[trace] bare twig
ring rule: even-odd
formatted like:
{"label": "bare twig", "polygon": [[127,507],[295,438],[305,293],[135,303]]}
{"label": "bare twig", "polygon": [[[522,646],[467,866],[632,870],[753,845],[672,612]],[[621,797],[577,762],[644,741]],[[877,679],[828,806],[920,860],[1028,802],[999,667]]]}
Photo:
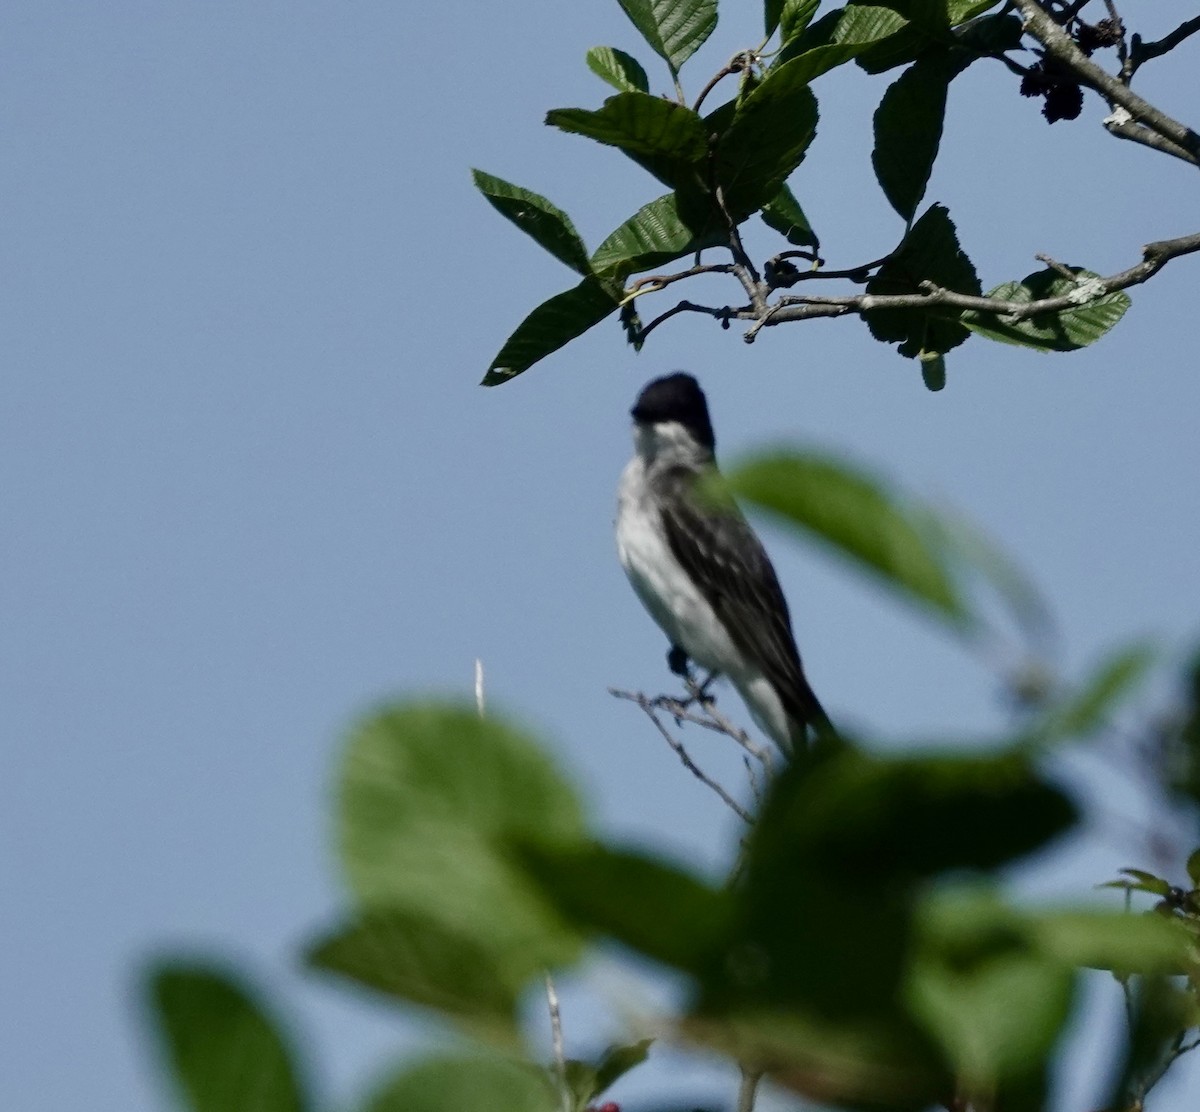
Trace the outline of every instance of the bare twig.
{"label": "bare twig", "polygon": [[634,702],[646,713],[667,743],[676,754],[685,768],[720,797],[725,804],[747,824],[752,824],[754,818],[726,790],[723,786],[706,774],[694,761],[679,740],[673,736],[660,720],[657,713],[658,709],[670,709],[661,706],[658,700],[650,698],[641,693],[631,692],[610,688],[610,693],[616,697]]}
{"label": "bare twig", "polygon": [[627,289],[625,301],[632,297],[657,292],[678,281],[705,273],[720,273],[729,274],[734,272],[734,264],[707,264],[694,266],[685,271],[667,275],[651,275],[642,277],[631,284]]}
{"label": "bare twig", "polygon": [[1200,32],[1200,15],[1186,21],[1161,39],[1145,43],[1138,34],[1132,35],[1129,64],[1130,77],[1144,63],[1164,55],[1174,49],[1190,36]]}
{"label": "bare twig", "polygon": [[698,112],[703,102],[716,85],[727,76],[742,72],[751,64],[753,54],[749,51],[740,51],[720,70],[713,76],[701,91],[693,106],[693,110]]}
{"label": "bare twig", "polygon": [[679,303],[656,318],[639,330],[638,335],[639,342],[643,341],[653,330],[670,318],[684,312],[694,312],[709,315],[722,321],[723,327],[728,327],[729,320],[735,318],[742,319],[741,314],[752,310],[736,310],[728,306],[720,308],[705,306],[684,300]]}

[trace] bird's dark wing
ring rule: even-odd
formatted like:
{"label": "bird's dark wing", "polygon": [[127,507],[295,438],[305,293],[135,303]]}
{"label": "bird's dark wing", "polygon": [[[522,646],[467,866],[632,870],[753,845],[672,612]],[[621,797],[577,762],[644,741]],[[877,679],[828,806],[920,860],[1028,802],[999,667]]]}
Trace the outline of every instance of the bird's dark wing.
{"label": "bird's dark wing", "polygon": [[759,665],[780,696],[790,717],[820,730],[831,729],[829,719],[805,677],[791,626],[788,607],[773,567],[759,539],[732,500],[697,488],[702,476],[684,466],[667,469],[654,480],[660,486],[663,526],[672,552],[706,598],[738,647]]}

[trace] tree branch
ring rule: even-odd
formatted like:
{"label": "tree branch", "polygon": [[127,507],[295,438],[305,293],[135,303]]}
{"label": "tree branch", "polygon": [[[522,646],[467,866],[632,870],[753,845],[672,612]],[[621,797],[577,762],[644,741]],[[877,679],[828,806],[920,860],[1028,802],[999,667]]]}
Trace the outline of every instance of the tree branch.
{"label": "tree branch", "polygon": [[[1070,71],[1079,82],[1099,93],[1115,112],[1118,107],[1124,109],[1132,121],[1147,127],[1191,156],[1187,161],[1200,163],[1200,136],[1190,128],[1162,112],[1139,96],[1117,77],[1111,75],[1085,55],[1074,41],[1037,0],[1014,0],[1024,20],[1024,29],[1042,44],[1047,54]],[[1127,137],[1119,132],[1112,133]]]}
{"label": "tree branch", "polygon": [[1187,38],[1200,31],[1200,15],[1186,21],[1161,39],[1145,43],[1137,33],[1132,36],[1128,71],[1131,77],[1143,63],[1166,54],[1182,43]]}

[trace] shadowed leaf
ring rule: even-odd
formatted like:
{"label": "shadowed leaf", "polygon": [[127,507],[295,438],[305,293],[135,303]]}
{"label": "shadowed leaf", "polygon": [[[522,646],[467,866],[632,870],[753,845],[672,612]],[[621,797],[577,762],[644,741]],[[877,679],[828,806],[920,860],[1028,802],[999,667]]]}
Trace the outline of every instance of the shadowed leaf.
{"label": "shadowed leaf", "polygon": [[558,259],[580,274],[586,275],[590,273],[587,250],[569,217],[544,197],[479,170],[472,170],[474,183],[493,207]]}

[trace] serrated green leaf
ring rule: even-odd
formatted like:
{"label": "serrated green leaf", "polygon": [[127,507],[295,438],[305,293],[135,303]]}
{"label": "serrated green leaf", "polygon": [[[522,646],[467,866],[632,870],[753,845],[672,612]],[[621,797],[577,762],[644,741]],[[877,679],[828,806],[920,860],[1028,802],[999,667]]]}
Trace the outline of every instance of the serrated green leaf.
{"label": "serrated green leaf", "polygon": [[717,0],[618,0],[622,8],[651,48],[667,62],[673,75],[709,37],[717,24]]}
{"label": "serrated green leaf", "polygon": [[837,460],[813,454],[779,453],[752,458],[732,472],[728,482],[738,495],[782,518],[858,564],[904,596],[959,624],[969,621],[969,612],[955,585],[951,570],[938,546],[931,544],[901,500],[879,481]]}
{"label": "serrated green leaf", "polygon": [[550,253],[578,273],[585,275],[590,273],[587,250],[569,217],[543,196],[477,169],[472,171],[474,183],[493,207]]}
{"label": "serrated green leaf", "polygon": [[251,992],[230,975],[217,967],[180,962],[165,962],[151,971],[148,985],[150,1000],[163,1042],[164,1051],[179,1092],[189,1112],[302,1112],[311,1106],[303,1091],[288,1041]]}
{"label": "serrated green leaf", "polygon": [[798,59],[771,72],[737,107],[727,130],[718,138],[715,162],[717,180],[722,188],[726,208],[734,221],[741,221],[773,199],[802,160],[815,135],[818,118],[817,103],[808,86],[809,77],[803,59]]}
{"label": "serrated green leaf", "polygon": [[649,93],[649,81],[645,71],[636,58],[619,49],[605,46],[598,46],[587,50],[586,61],[589,69],[607,83],[619,91],[639,91],[645,93]]}
{"label": "serrated green leaf", "polygon": [[1066,352],[1080,349],[1098,340],[1117,324],[1131,303],[1124,291],[1113,291],[1085,301],[1089,286],[1099,282],[1099,276],[1083,268],[1070,268],[1076,277],[1072,280],[1054,270],[1048,268],[1029,275],[1019,282],[1005,283],[988,292],[987,297],[1023,304],[1077,293],[1082,300],[1078,306],[1022,319],[1015,319],[992,313],[968,312],[961,315],[961,323],[971,330],[990,339],[1044,351]]}
{"label": "serrated green leaf", "polygon": [[591,266],[598,277],[621,282],[631,274],[653,269],[706,247],[723,242],[723,236],[715,230],[699,235],[680,217],[677,196],[672,192],[646,204],[607,237],[596,250],[591,259]]}
{"label": "serrated green leaf", "polygon": [[463,937],[432,918],[393,908],[376,908],[315,941],[307,948],[306,961],[311,967],[336,974],[395,999],[428,1007],[466,1023],[470,1032],[516,1049],[520,1043],[517,1010],[518,998],[529,979],[541,971],[542,966],[530,962],[530,955],[517,949],[499,953],[471,938]]}
{"label": "serrated green leaf", "polygon": [[[775,5],[779,8],[778,19],[781,42],[786,43],[807,29],[820,5],[820,0],[782,0],[781,4]],[[768,36],[775,29],[770,26],[767,30]]]}
{"label": "serrated green leaf", "polygon": [[561,1104],[546,1072],[524,1061],[508,1061],[497,1058],[439,1056],[408,1066],[382,1086],[366,1103],[364,1112],[560,1112]]}
{"label": "serrated green leaf", "polygon": [[874,116],[874,144],[872,162],[878,180],[889,202],[906,222],[911,220],[926,190],[941,139],[949,84],[962,70],[967,60],[967,55],[954,56],[948,50],[924,54],[888,88]]}
{"label": "serrated green leaf", "polygon": [[[865,287],[868,294],[890,295],[919,293],[922,282],[928,281],[939,287],[961,293],[978,295],[980,288],[974,267],[959,246],[955,227],[943,205],[932,205],[912,227],[898,248]],[[864,314],[873,337],[882,342],[898,342],[900,355],[916,357],[923,352],[944,354],[965,341],[970,333],[956,319],[925,309],[886,309],[871,309]]]}
{"label": "serrated green leaf", "polygon": [[700,115],[681,105],[637,90],[609,97],[602,108],[596,111],[574,108],[550,110],[546,117],[546,124],[611,145],[616,146],[630,154],[650,156],[684,162],[699,162],[707,154],[707,136]]}
{"label": "serrated green leaf", "polygon": [[528,735],[493,715],[482,721],[472,708],[430,702],[397,705],[372,715],[352,731],[340,774],[337,809],[338,845],[344,873],[361,910],[387,908],[435,922],[456,939],[494,957],[494,966],[504,971],[520,961],[546,967],[574,960],[580,949],[579,936],[564,923],[511,858],[509,846],[514,839],[552,846],[575,843],[584,837],[580,807],[572,787]]}
{"label": "serrated green leaf", "polygon": [[789,187],[785,184],[772,200],[763,205],[761,212],[762,219],[770,227],[781,234],[792,244],[799,247],[809,247],[819,251],[819,241],[802,208]]}
{"label": "serrated green leaf", "polygon": [[510,336],[490,365],[481,384],[495,387],[512,379],[616,311],[619,303],[612,290],[596,278],[586,278],[577,286],[545,301],[531,312]]}
{"label": "serrated green leaf", "polygon": [[832,30],[830,41],[837,43],[866,45],[882,41],[906,26],[909,21],[892,7],[850,3],[841,11]]}

